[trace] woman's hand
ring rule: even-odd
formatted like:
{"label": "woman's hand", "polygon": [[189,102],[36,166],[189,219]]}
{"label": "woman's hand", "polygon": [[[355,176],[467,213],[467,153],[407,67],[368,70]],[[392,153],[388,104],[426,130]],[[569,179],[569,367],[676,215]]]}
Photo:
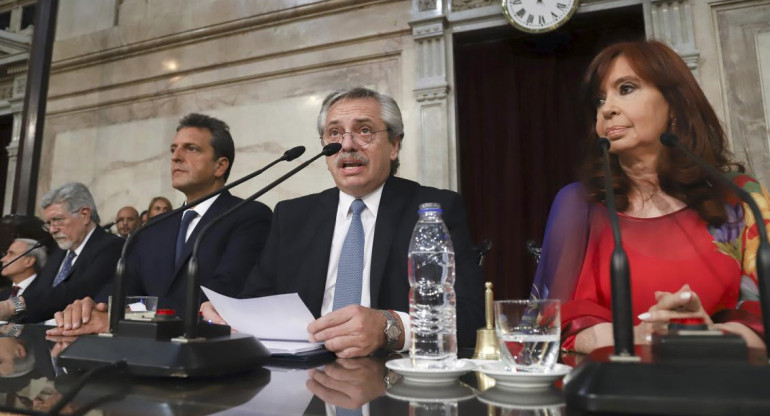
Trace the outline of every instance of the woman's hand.
{"label": "woman's hand", "polygon": [[713,327],[713,322],[704,309],[697,294],[690,289],[689,285],[686,284],[675,293],[665,292],[655,292],[655,298],[657,303],[651,307],[648,311],[637,316],[642,322],[634,328],[635,344],[650,344],[652,332],[664,330],[669,322],[673,319],[682,318],[702,318],[704,322],[709,328]]}

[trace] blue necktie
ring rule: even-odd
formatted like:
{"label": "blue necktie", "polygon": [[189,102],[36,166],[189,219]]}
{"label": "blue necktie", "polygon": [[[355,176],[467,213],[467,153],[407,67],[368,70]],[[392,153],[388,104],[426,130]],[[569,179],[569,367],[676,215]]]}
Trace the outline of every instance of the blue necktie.
{"label": "blue necktie", "polygon": [[360,416],[363,414],[361,408],[353,409],[349,409],[338,406],[336,406],[335,410],[336,416]]}
{"label": "blue necktie", "polygon": [[197,217],[198,213],[193,210],[189,210],[184,213],[180,229],[177,238],[176,245],[175,260],[175,264],[178,264],[182,254],[186,240],[187,232],[190,224],[193,219]]}
{"label": "blue necktie", "polygon": [[74,259],[77,255],[73,251],[69,250],[68,253],[63,262],[63,264],[59,272],[55,278],[53,285],[54,287],[59,285],[68,276],[72,269],[72,264]]}
{"label": "blue necktie", "polygon": [[356,198],[351,205],[352,219],[349,229],[343,244],[339,262],[338,269],[333,306],[333,311],[352,304],[360,304],[361,299],[362,283],[364,264],[364,249],[365,241],[363,227],[361,220],[361,213],[367,207],[362,200]]}

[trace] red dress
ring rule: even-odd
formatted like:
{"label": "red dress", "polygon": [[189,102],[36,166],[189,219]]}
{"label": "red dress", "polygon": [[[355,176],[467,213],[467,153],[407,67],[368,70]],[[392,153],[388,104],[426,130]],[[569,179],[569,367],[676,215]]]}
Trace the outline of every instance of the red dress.
{"label": "red dress", "polygon": [[[753,260],[755,252],[756,226],[750,211],[745,215],[743,204],[735,203],[727,205],[728,222],[719,227],[710,227],[694,210],[687,208],[657,218],[637,218],[618,214],[624,248],[629,259],[634,325],[641,323],[636,316],[645,312],[656,303],[654,296],[655,291],[677,292],[685,283],[698,295],[705,311],[718,322],[737,321],[745,324],[762,335],[757,286]],[[576,333],[595,324],[612,321],[611,310],[610,261],[614,243],[606,206],[588,203],[584,208],[579,206],[578,197],[585,201],[580,184],[573,184],[564,189],[554,202],[544,243],[543,258],[539,266],[533,293],[536,297],[562,298],[562,348],[573,350]],[[753,194],[765,211],[769,205],[767,192],[747,175],[739,175],[734,180]],[[554,217],[560,215],[568,216],[570,220]],[[764,214],[770,221],[770,213]]]}

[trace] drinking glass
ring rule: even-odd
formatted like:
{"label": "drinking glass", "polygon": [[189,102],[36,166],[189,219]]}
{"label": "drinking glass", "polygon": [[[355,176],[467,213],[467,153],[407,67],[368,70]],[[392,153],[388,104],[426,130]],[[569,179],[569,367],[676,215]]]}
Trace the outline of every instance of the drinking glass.
{"label": "drinking glass", "polygon": [[535,372],[545,372],[551,369],[557,361],[560,343],[560,301],[551,299],[541,300],[503,300],[494,302],[495,320],[496,333],[500,344],[501,356],[507,368],[512,371]]}

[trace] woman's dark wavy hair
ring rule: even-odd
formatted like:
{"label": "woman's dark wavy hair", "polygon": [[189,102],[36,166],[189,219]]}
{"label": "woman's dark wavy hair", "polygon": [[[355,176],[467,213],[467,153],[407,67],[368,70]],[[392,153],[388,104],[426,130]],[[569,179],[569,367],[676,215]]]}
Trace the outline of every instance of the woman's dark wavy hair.
{"label": "woman's dark wavy hair", "polygon": [[[742,164],[732,161],[732,155],[727,148],[725,133],[712,107],[687,66],[677,53],[662,42],[651,40],[612,44],[601,51],[590,64],[583,83],[583,101],[588,117],[592,121],[589,136],[589,149],[597,149],[593,145],[599,137],[595,129],[595,120],[597,112],[596,101],[600,86],[607,76],[616,58],[623,56],[639,77],[658,88],[668,104],[675,122],[668,130],[679,138],[680,143],[721,171],[745,171]],[[659,161],[658,176],[661,189],[670,195],[684,202],[709,224],[720,225],[726,221],[725,204],[727,191],[717,183],[709,181],[705,171],[689,159],[680,149],[664,147]],[[602,203],[605,199],[605,185],[602,154],[598,151],[589,151],[581,169],[581,177],[593,202]],[[631,189],[630,180],[622,169],[616,155],[610,155],[610,161],[617,208],[621,212],[626,210],[629,204],[628,193]]]}

